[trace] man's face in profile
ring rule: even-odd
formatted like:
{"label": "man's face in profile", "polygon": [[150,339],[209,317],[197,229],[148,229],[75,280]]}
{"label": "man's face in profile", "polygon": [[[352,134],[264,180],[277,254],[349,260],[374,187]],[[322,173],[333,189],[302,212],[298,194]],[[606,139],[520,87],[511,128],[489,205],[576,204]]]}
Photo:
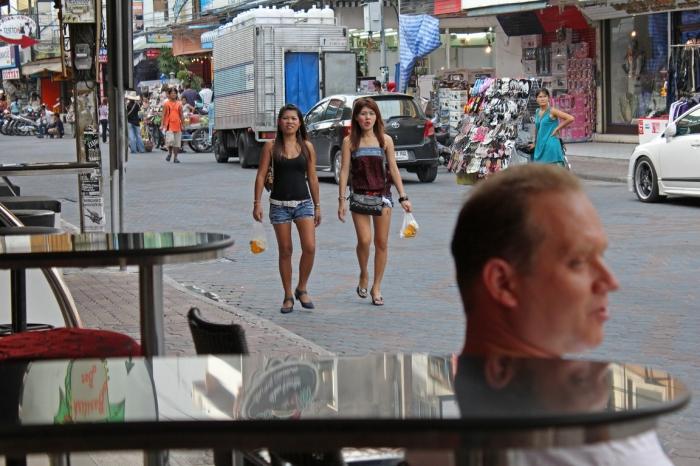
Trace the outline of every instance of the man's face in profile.
{"label": "man's face in profile", "polygon": [[594,207],[583,192],[569,191],[557,193],[546,193],[535,196],[530,200],[531,223],[543,236],[532,258],[530,271],[518,274],[516,282],[517,309],[513,310],[513,315],[524,338],[553,354],[560,355],[584,350],[599,345],[603,338],[603,326],[608,317],[608,293],[617,289],[619,285],[616,279],[605,263],[603,256],[607,246],[607,238]]}

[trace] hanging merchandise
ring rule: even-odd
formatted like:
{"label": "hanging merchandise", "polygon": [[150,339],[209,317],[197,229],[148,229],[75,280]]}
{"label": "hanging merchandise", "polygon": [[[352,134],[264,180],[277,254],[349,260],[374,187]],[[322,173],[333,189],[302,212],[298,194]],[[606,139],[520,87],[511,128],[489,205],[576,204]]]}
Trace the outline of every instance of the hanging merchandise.
{"label": "hanging merchandise", "polygon": [[448,170],[458,175],[458,182],[462,184],[471,184],[513,164],[527,163],[529,158],[517,150],[529,136],[520,131],[523,122],[529,119],[527,107],[531,92],[538,86],[537,81],[533,79],[481,78],[476,80],[471,90],[465,108],[466,113],[458,124],[456,137],[451,147],[452,156],[448,164]]}
{"label": "hanging merchandise", "polygon": [[690,97],[694,94],[700,91],[700,44],[687,44],[685,45],[675,45],[671,46],[671,53],[669,59],[669,66],[667,100],[668,106],[683,97]]}

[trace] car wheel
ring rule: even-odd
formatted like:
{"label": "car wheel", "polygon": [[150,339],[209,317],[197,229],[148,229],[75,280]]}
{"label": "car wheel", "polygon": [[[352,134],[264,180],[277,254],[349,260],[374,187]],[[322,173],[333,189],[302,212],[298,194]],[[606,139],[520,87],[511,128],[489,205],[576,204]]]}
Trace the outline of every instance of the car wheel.
{"label": "car wheel", "polygon": [[333,165],[333,172],[335,183],[339,184],[341,168],[342,160],[342,153],[339,149],[334,154],[332,163]]}
{"label": "car wheel", "polygon": [[438,166],[421,166],[417,168],[417,175],[420,182],[427,183],[432,182],[436,179],[438,170]]}
{"label": "car wheel", "polygon": [[641,157],[635,166],[633,183],[634,181],[634,190],[639,200],[643,202],[657,202],[660,198],[657,173],[650,159],[646,157]]}

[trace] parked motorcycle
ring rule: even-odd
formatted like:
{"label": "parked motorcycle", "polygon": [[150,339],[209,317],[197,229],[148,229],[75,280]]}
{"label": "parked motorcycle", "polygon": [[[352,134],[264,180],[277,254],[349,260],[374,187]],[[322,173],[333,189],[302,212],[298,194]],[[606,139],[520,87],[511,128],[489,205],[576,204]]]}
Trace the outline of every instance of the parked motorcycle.
{"label": "parked motorcycle", "polygon": [[212,148],[212,144],[209,137],[208,128],[208,117],[205,115],[190,114],[185,117],[185,127],[182,133],[182,141],[183,143],[187,142],[190,147],[196,152],[200,153],[205,152],[211,152]]}

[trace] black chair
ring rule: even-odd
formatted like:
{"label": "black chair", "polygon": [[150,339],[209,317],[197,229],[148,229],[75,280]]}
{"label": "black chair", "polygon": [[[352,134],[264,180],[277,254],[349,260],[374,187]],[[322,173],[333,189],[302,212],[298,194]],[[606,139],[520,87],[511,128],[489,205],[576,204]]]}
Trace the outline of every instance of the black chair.
{"label": "black chair", "polygon": [[244,330],[239,324],[223,324],[215,323],[202,319],[199,308],[193,307],[188,311],[187,318],[197,354],[247,354],[249,353]]}
{"label": "black chair", "polygon": [[[203,319],[201,315],[200,311],[197,307],[193,307],[188,310],[187,319],[197,354],[247,354],[249,353],[244,329],[240,325],[231,323],[225,324],[214,323]],[[214,462],[215,466],[233,466],[233,451],[222,450],[214,450]],[[245,464],[252,464],[248,459]]]}

